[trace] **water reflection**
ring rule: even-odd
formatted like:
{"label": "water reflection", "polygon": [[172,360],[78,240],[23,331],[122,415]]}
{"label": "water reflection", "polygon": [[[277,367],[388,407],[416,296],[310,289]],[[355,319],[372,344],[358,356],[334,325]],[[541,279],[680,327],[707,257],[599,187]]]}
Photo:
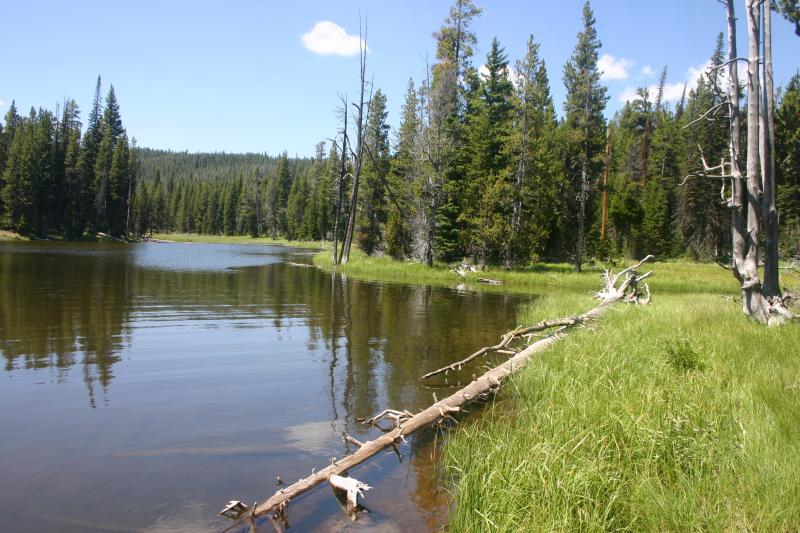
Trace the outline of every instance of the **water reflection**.
{"label": "water reflection", "polygon": [[66,379],[65,369],[80,364],[91,406],[95,405],[95,382],[106,392],[113,377],[112,366],[120,360],[119,353],[130,341],[130,330],[127,326],[130,312],[129,259],[125,253],[97,254],[73,254],[67,258],[60,253],[42,253],[40,247],[10,245],[0,253],[0,349],[5,361],[5,370],[10,372],[18,368],[31,369],[57,368],[57,381]]}
{"label": "water reflection", "polygon": [[[0,245],[0,345],[7,379],[0,389],[0,403],[15,408],[0,410],[0,423],[9,435],[0,442],[0,469],[8,478],[0,487],[0,530],[17,529],[22,519],[26,530],[48,530],[55,523],[35,510],[43,505],[57,510],[59,530],[107,529],[108,523],[134,529],[165,529],[190,518],[196,530],[220,525],[215,512],[229,497],[266,496],[277,473],[292,481],[348,450],[338,437],[344,429],[361,440],[373,438],[375,430],[354,423],[387,407],[417,410],[430,404],[432,391],[421,386],[418,376],[495,339],[498,333],[513,325],[519,297],[475,292],[461,294],[442,288],[359,282],[286,263],[310,260],[293,249],[255,246],[167,245],[91,245],[23,243]],[[437,497],[434,432],[413,440],[407,452],[412,458],[400,467],[390,455],[364,465],[358,475],[377,487],[370,495],[373,525],[437,529],[445,499]],[[328,495],[312,494],[292,514],[297,530],[338,527],[341,516]],[[75,403],[74,383],[83,385],[93,410]]]}

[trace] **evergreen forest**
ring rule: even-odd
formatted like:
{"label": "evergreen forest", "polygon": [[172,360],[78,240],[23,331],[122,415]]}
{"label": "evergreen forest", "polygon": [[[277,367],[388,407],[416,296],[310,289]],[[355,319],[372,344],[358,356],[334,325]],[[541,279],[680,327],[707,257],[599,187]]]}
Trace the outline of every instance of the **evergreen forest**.
{"label": "evergreen forest", "polygon": [[[113,86],[104,94],[99,77],[84,131],[77,102],[68,98],[56,111],[39,108],[22,115],[12,103],[0,128],[0,225],[25,234],[77,237],[93,232],[134,239],[159,232],[265,236],[295,240],[344,240],[347,213],[354,212],[353,242],[364,252],[423,262],[469,260],[515,268],[543,260],[572,262],[578,267],[591,258],[659,256],[730,262],[730,217],[719,181],[688,178],[702,163],[720,161],[728,152],[729,122],[706,113],[723,102],[723,35],[709,35],[709,67],[676,104],[663,97],[668,68],[664,65],[658,85],[643,87],[609,121],[604,117],[609,97],[597,65],[601,40],[589,2],[583,7],[582,22],[570,59],[562,66],[544,65],[535,36],[528,37],[525,56],[510,59],[498,39],[492,40],[486,57],[476,57],[477,37],[471,27],[482,10],[469,0],[458,0],[435,34],[435,57],[424,80],[409,79],[399,124],[388,124],[387,97],[377,85],[368,87],[364,111],[343,120],[341,129],[316,145],[313,158],[260,154],[192,153],[140,148],[126,134]],[[783,257],[800,255],[800,73],[777,92],[775,118],[777,198]],[[550,89],[553,82],[563,83],[567,94],[562,110],[555,107]]]}

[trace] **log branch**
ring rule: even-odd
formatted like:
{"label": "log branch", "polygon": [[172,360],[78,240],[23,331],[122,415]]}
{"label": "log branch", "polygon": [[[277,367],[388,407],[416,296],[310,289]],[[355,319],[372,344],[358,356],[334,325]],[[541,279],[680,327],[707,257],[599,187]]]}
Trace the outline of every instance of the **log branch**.
{"label": "log branch", "polygon": [[498,344],[492,346],[484,347],[465,358],[461,360],[423,375],[421,379],[428,379],[439,374],[443,373],[447,374],[451,371],[458,371],[466,364],[477,358],[492,352],[503,353],[511,352],[511,356],[519,351],[504,350],[512,341],[518,338],[556,327],[564,328],[579,324],[579,317],[568,317],[555,320],[543,321],[535,325],[526,327],[519,327],[504,334]]}

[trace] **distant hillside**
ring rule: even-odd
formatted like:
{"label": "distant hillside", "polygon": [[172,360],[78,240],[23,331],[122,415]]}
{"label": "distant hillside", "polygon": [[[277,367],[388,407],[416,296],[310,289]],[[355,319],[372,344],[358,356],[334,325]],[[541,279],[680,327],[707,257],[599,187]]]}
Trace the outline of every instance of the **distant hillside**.
{"label": "distant hillside", "polygon": [[[178,181],[186,179],[197,180],[225,180],[250,176],[257,173],[263,176],[272,175],[277,171],[281,155],[272,156],[265,153],[194,153],[146,148],[138,149],[140,169],[140,177],[146,180],[159,177],[163,180],[171,179]],[[312,162],[311,158],[290,158],[289,162],[296,171],[303,172]]]}

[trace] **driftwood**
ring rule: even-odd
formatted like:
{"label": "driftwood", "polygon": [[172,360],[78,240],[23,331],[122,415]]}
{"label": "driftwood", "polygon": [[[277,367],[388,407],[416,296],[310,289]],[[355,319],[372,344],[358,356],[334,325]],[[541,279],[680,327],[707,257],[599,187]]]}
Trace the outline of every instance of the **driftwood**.
{"label": "driftwood", "polygon": [[337,497],[345,501],[345,507],[348,514],[354,520],[358,509],[358,504],[357,499],[360,495],[363,499],[363,491],[371,490],[372,487],[353,478],[336,475],[331,475],[328,481]]}
{"label": "driftwood", "polygon": [[[479,269],[473,265],[466,262],[462,262],[457,266],[450,271],[457,274],[462,278],[466,279],[469,273],[479,273]],[[496,279],[480,277],[475,279],[479,283],[495,285],[501,285],[504,281]]]}
{"label": "driftwood", "polygon": [[[505,348],[515,338],[552,328],[559,328],[514,354],[511,358],[480,376],[463,388],[416,414],[408,412],[388,409],[376,416],[361,422],[376,425],[379,420],[388,418],[393,421],[393,427],[375,439],[362,443],[344,433],[342,439],[359,447],[355,452],[341,459],[332,458],[331,464],[289,486],[280,489],[264,502],[250,509],[250,521],[269,513],[272,522],[285,522],[285,511],[289,501],[326,482],[348,493],[348,509],[357,505],[356,496],[369,487],[352,478],[342,477],[352,468],[362,463],[387,448],[392,447],[397,451],[400,444],[405,442],[405,437],[433,424],[442,422],[446,419],[455,421],[452,415],[461,411],[462,406],[495,391],[506,377],[518,371],[531,361],[534,355],[552,346],[566,335],[566,329],[598,318],[611,306],[617,302],[638,303],[642,296],[640,289],[647,286],[639,283],[651,275],[652,271],[639,276],[636,271],[642,264],[653,257],[648,255],[645,259],[615,275],[607,271],[603,274],[604,288],[595,295],[602,300],[597,306],[578,316],[543,322],[533,326],[516,329],[504,335],[498,345],[482,349],[463,360],[424,376],[426,378],[449,369],[455,369],[483,354]],[[614,286],[625,275],[619,286]],[[645,291],[649,302],[649,290]]]}

